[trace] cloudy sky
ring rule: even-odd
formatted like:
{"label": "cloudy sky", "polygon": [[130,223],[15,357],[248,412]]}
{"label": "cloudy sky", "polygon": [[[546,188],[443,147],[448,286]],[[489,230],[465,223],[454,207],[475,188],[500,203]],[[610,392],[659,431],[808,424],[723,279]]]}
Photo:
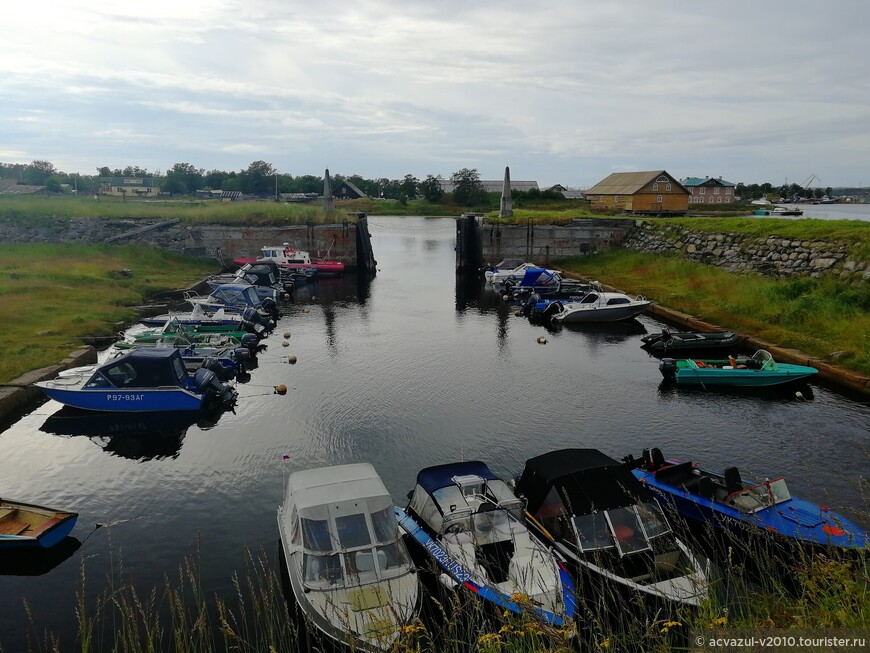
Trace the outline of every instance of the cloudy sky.
{"label": "cloudy sky", "polygon": [[870,185],[870,4],[865,1],[739,0],[727,3],[635,0],[530,2],[374,0],[299,2],[295,0],[156,0],[106,3],[93,0],[30,0],[5,7],[0,28],[0,163],[24,163],[44,158],[63,171],[94,174],[98,166],[132,166],[164,171],[180,161],[208,170],[240,170],[263,159],[283,173],[321,175],[323,171],[372,178],[450,174],[465,167],[478,169],[484,179],[500,179],[508,165],[513,179],[586,188],[613,171],[666,169],[675,176],[721,176],[733,182],[802,182],[814,173],[823,185]]}

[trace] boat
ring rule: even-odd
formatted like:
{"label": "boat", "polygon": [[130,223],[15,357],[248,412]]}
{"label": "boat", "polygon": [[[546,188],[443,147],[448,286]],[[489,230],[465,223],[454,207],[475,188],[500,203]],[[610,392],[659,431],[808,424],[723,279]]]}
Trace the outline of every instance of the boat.
{"label": "boat", "polygon": [[736,357],[731,356],[727,359],[662,358],[659,364],[659,369],[665,380],[672,380],[681,385],[710,386],[767,387],[805,380],[819,371],[815,368],[796,364],[777,363],[767,350],[758,350],[750,357]]}
{"label": "boat", "polygon": [[523,503],[515,496],[506,483],[494,474],[481,461],[466,461],[429,467],[420,471],[406,510],[397,509],[400,527],[418,544],[417,550],[440,571],[439,580],[450,588],[464,588],[499,609],[532,616],[544,624],[559,627],[573,618],[575,606],[574,586],[565,564],[557,555],[531,536],[525,522]]}
{"label": "boat", "polygon": [[567,301],[557,300],[549,311],[552,322],[557,323],[609,322],[632,319],[642,312],[654,302],[641,296],[631,297],[623,293],[605,291],[595,282],[596,288],[585,293],[578,301]]}
{"label": "boat", "polygon": [[798,208],[786,207],[781,206],[777,206],[768,213],[772,216],[798,216],[803,215],[803,210]]}
{"label": "boat", "polygon": [[[312,259],[308,251],[297,249],[285,242],[280,246],[262,246],[260,260],[267,260],[276,262],[281,267],[290,269],[300,274],[304,277],[310,277],[316,275],[335,275],[343,273],[345,267],[342,261],[326,259]],[[257,260],[246,258],[234,258],[233,262],[241,265]]]}
{"label": "boat", "polygon": [[175,344],[179,342],[186,345],[192,344],[216,347],[243,347],[249,349],[252,355],[266,346],[260,343],[260,336],[253,327],[251,323],[244,324],[242,329],[238,329],[233,325],[222,325],[206,326],[190,324],[184,324],[173,318],[168,320],[161,328],[133,330],[123,334],[120,342],[129,345],[145,346],[161,344]]}
{"label": "boat", "polygon": [[726,532],[741,539],[752,537],[779,544],[795,544],[813,549],[831,547],[847,549],[866,549],[870,544],[870,536],[857,525],[827,507],[791,495],[783,477],[774,477],[763,481],[744,479],[737,466],[725,468],[722,473],[712,471],[688,460],[666,459],[658,448],[644,450],[639,460],[629,455],[625,460],[635,477],[648,487],[665,509],[676,509],[680,515],[691,523],[703,526],[712,525],[717,531]]}
{"label": "boat", "polygon": [[560,272],[539,267],[533,267],[531,268],[526,268],[522,276],[518,281],[514,281],[510,278],[506,279],[499,284],[493,281],[494,285],[498,285],[507,292],[512,294],[516,293],[521,294],[536,292],[543,294],[558,291],[562,280]]}
{"label": "boat", "polygon": [[276,300],[284,294],[292,294],[295,288],[294,280],[282,280],[280,267],[275,261],[265,260],[257,260],[244,265],[232,274],[213,275],[206,280],[210,288],[215,289],[222,284],[231,283],[246,283],[252,285],[261,299],[268,297]]}
{"label": "boat", "polygon": [[529,459],[516,485],[516,494],[527,502],[530,530],[567,560],[587,586],[582,592],[585,597],[599,597],[617,594],[629,600],[641,597],[668,607],[684,604],[696,606],[708,596],[707,566],[673,533],[665,515],[649,490],[635,478],[627,466],[596,449],[561,449]]}
{"label": "boat", "polygon": [[247,283],[243,284],[234,283],[232,284],[221,284],[206,297],[202,297],[194,292],[184,292],[184,299],[195,307],[200,306],[206,313],[221,310],[229,312],[241,313],[246,309],[250,308],[261,311],[267,314],[273,319],[277,319],[280,315],[278,308],[277,301],[271,297],[261,298],[255,287]]}
{"label": "boat", "polygon": [[[515,285],[506,282],[505,289],[516,299],[525,300],[537,295],[538,301],[545,297],[551,299],[578,299],[593,288],[591,284],[574,279],[565,278],[558,274],[546,269],[528,270],[525,278]],[[548,278],[556,278],[556,284],[549,283]]]}
{"label": "boat", "polygon": [[78,513],[0,498],[0,549],[25,548],[39,547],[44,548],[53,547],[70,535],[78,517]]}
{"label": "boat", "polygon": [[539,270],[543,269],[552,275],[557,275],[561,276],[560,272],[556,270],[549,270],[529,262],[521,262],[513,267],[505,267],[515,262],[514,260],[508,259],[485,271],[485,277],[489,283],[498,286],[508,284],[512,286],[521,282],[529,270]]}
{"label": "boat", "polygon": [[663,328],[660,333],[649,334],[641,338],[641,347],[650,353],[658,355],[666,355],[676,353],[687,353],[691,354],[706,353],[727,353],[737,351],[744,338],[730,331],[712,332],[671,332],[668,328]]}
{"label": "boat", "polygon": [[219,381],[214,372],[201,368],[192,376],[186,369],[180,353],[176,348],[139,348],[101,364],[78,367],[60,372],[55,379],[35,383],[48,397],[66,405],[86,410],[120,412],[136,412],[190,410],[198,410],[211,405],[232,405],[237,395],[235,389]]}
{"label": "boat", "polygon": [[180,354],[186,370],[194,374],[201,368],[212,370],[220,381],[225,382],[246,373],[246,363],[254,358],[251,350],[245,347],[228,345],[224,346],[185,342],[182,338],[166,342],[145,344],[117,342],[108,348],[98,353],[98,363],[104,363],[121,356],[131,351],[142,348],[165,349],[176,349]]}
{"label": "boat", "polygon": [[208,312],[200,305],[194,305],[190,311],[171,312],[150,317],[140,318],[140,324],[147,326],[162,326],[173,320],[184,326],[195,326],[199,330],[229,327],[239,330],[251,331],[261,336],[271,331],[275,325],[275,320],[264,312],[251,308],[244,309],[241,314],[224,310],[223,308],[213,312]]}
{"label": "boat", "polygon": [[357,651],[392,650],[402,627],[410,624],[418,615],[420,600],[419,580],[399,532],[392,499],[372,464],[362,463],[298,471],[290,474],[287,480],[283,504],[279,507],[277,515],[282,550],[295,601],[309,622],[331,639]]}

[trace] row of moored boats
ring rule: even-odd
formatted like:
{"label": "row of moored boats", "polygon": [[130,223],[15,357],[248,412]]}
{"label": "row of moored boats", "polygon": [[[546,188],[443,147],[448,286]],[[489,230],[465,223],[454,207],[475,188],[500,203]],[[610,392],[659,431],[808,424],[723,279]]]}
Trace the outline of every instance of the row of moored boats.
{"label": "row of moored boats", "polygon": [[791,496],[784,479],[748,480],[734,466],[717,473],[688,460],[665,459],[658,449],[643,450],[642,457],[617,460],[595,449],[562,449],[531,458],[516,479],[501,479],[482,461],[463,461],[421,469],[404,508],[396,506],[373,466],[366,463],[302,470],[289,475],[278,519],[282,556],[296,602],[310,624],[323,634],[356,650],[391,650],[400,634],[419,616],[424,592],[449,590],[478,601],[482,609],[536,620],[543,631],[568,627],[592,606],[618,596],[616,611],[640,603],[659,611],[705,603],[711,588],[709,560],[681,535],[683,522],[714,529],[756,551],[765,550],[786,565],[793,562],[796,550],[861,551],[870,546],[869,536],[855,524],[825,507]]}
{"label": "row of moored boats", "polygon": [[[673,333],[664,328],[661,333],[643,336],[641,346],[660,359],[659,369],[664,379],[683,385],[705,387],[767,387],[800,382],[817,373],[817,369],[809,366],[777,362],[767,350],[758,350],[751,356],[735,356],[744,340],[733,332],[709,333],[695,332]],[[583,282],[565,277],[561,272],[518,260],[505,260],[484,271],[487,281],[507,298],[519,302],[517,314],[539,323],[570,324],[610,323],[631,320],[643,313],[654,302],[642,296],[633,297],[617,291],[607,291],[597,281]]]}

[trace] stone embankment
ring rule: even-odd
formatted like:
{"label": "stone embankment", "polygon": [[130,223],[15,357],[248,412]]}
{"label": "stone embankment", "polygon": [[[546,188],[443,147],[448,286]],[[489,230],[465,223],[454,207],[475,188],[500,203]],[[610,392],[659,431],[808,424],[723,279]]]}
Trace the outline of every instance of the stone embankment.
{"label": "stone embankment", "polygon": [[861,283],[870,282],[870,262],[851,258],[847,242],[795,240],[772,236],[762,237],[736,233],[718,233],[692,232],[679,226],[638,220],[622,242],[622,246],[632,250],[654,253],[676,253],[690,259],[718,266],[730,272],[743,273],[751,272],[777,277],[817,277],[827,272],[850,282]]}

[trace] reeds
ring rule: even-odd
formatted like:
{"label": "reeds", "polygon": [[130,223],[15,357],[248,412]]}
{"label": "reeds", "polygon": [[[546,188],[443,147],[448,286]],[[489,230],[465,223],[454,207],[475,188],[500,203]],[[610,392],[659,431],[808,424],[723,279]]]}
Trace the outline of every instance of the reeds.
{"label": "reeds", "polygon": [[[671,520],[693,550],[703,549],[715,556],[717,573],[712,576],[710,598],[699,607],[665,606],[635,596],[630,599],[602,587],[596,595],[581,589],[576,624],[549,630],[530,617],[493,610],[467,592],[428,588],[420,618],[404,627],[392,650],[396,653],[462,653],[468,651],[521,653],[583,651],[686,651],[688,630],[706,628],[867,628],[870,624],[870,578],[867,573],[867,551],[848,556],[834,550],[811,554],[799,549],[790,550],[793,558],[783,558],[784,550],[754,540],[721,538],[708,529],[697,532]],[[330,647],[293,609],[292,592],[285,599],[279,562],[262,550],[246,554],[244,575],[232,575],[234,591],[228,596],[207,596],[202,589],[195,560],[184,560],[174,577],[167,576],[160,589],[139,590],[132,581],[120,581],[130,575],[121,565],[109,574],[106,589],[94,598],[86,598],[84,565],[75,603],[78,633],[62,636],[39,629],[39,616],[29,613],[28,651],[77,651],[81,653],[209,653],[225,651],[293,653]]]}

